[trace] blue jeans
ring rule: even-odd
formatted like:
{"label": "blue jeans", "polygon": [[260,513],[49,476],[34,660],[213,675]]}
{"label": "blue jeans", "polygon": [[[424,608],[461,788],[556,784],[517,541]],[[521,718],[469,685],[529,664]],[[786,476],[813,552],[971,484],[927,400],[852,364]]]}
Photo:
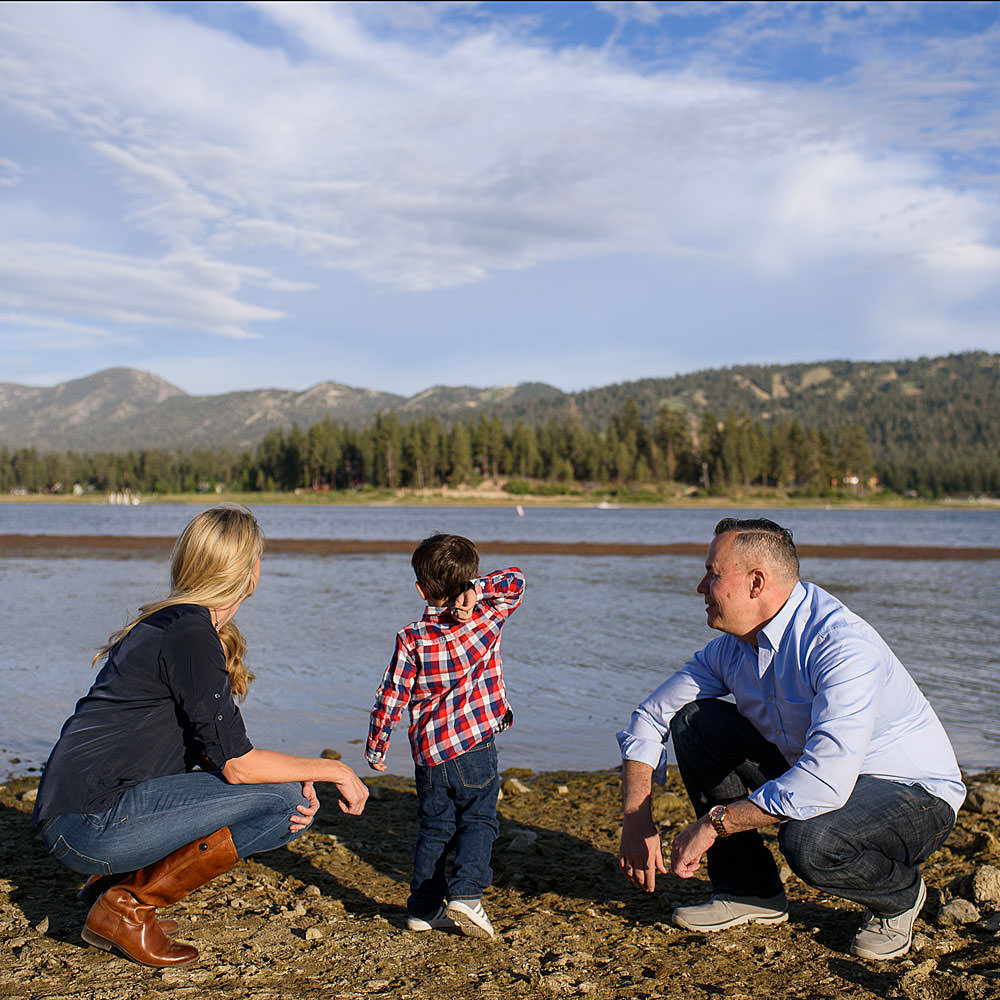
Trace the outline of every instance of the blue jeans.
{"label": "blue jeans", "polygon": [[[793,871],[807,884],[828,894],[855,901],[882,915],[895,915],[913,906],[919,893],[920,864],[945,841],[956,819],[950,805],[918,786],[860,774],[848,801],[840,808],[806,820],[787,820],[779,826],[778,845]],[[683,707],[671,721],[671,734],[683,781],[699,817],[715,804],[733,802],[789,768],[782,754],[727,702],[706,698]],[[755,830],[717,839],[706,855],[713,891],[740,896],[774,896],[782,889],[773,857]]]}
{"label": "blue jeans", "polygon": [[[498,833],[497,808],[499,781],[497,753],[493,739],[489,738],[462,755],[434,766],[415,765],[419,827],[414,854],[414,867],[407,909],[413,915],[424,917],[433,915],[444,900],[478,900],[492,879],[491,859],[492,847]],[[454,852],[450,874],[446,875],[447,859]]]}
{"label": "blue jeans", "polygon": [[297,837],[289,829],[289,820],[299,804],[307,805],[299,783],[229,784],[216,772],[195,771],[152,779],[126,789],[111,808],[99,814],[69,814],[42,822],[38,831],[51,856],[72,870],[89,876],[130,872],[156,862],[182,846],[224,827],[229,827],[239,858],[278,847]]}

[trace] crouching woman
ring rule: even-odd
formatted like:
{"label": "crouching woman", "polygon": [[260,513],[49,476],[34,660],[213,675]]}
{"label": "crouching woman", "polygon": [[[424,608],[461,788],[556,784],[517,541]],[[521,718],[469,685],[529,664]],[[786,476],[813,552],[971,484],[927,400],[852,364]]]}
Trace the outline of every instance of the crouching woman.
{"label": "crouching woman", "polygon": [[40,784],[33,819],[51,855],[72,870],[91,877],[81,896],[93,901],[81,934],[86,942],[152,967],[180,966],[196,961],[197,949],[172,939],[176,922],[156,919],[156,908],[169,905],[234,866],[238,859],[284,845],[306,830],[319,806],[312,782],[332,782],[344,813],[360,815],[369,792],[351,769],[339,761],[298,757],[252,747],[233,696],[243,697],[252,678],[243,663],[244,640],[232,619],[241,603],[253,593],[259,579],[263,537],[253,513],[241,506],[226,504],[206,510],[192,520],[174,546],[169,596],[141,607],[139,616],[112,636],[95,658],[107,657],[90,691],[78,702],[50,756]]}

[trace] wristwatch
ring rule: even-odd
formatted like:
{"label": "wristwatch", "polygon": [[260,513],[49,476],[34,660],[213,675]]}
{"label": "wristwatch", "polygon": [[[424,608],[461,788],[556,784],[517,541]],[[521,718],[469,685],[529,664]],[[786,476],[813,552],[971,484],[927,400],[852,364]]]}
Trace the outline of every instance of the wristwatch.
{"label": "wristwatch", "polygon": [[719,804],[714,806],[709,810],[708,815],[718,837],[726,837],[730,835],[725,826],[724,820],[727,812],[727,805]]}

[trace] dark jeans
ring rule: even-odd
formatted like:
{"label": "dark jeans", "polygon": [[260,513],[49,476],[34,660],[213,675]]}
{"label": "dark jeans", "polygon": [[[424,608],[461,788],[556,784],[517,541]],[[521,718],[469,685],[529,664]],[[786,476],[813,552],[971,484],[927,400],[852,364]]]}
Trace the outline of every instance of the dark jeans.
{"label": "dark jeans", "polygon": [[[950,805],[920,787],[861,774],[843,807],[806,820],[787,820],[779,826],[778,845],[793,871],[806,883],[823,892],[863,904],[879,915],[894,915],[911,907],[916,901],[920,876],[919,865],[944,842],[956,819]],[[733,802],[789,769],[783,755],[727,702],[706,698],[683,707],[670,723],[680,774],[699,817],[714,804]],[[740,896],[775,896],[782,888],[773,857],[755,830],[718,839],[707,854],[708,872],[714,891]]]}
{"label": "dark jeans", "polygon": [[[433,915],[444,900],[478,900],[492,879],[491,853],[499,828],[496,814],[499,785],[497,752],[492,737],[459,756],[432,767],[415,765],[419,826],[414,855],[414,867],[407,909],[412,914],[423,917]],[[447,859],[454,852],[450,873],[446,875]]]}
{"label": "dark jeans", "polygon": [[41,823],[38,833],[52,856],[71,870],[87,875],[130,872],[158,861],[185,844],[228,825],[239,857],[279,847],[298,836],[289,831],[289,819],[299,804],[307,805],[299,783],[229,785],[218,773],[197,771],[151,779],[125,790],[112,808],[100,814],[69,814]]}

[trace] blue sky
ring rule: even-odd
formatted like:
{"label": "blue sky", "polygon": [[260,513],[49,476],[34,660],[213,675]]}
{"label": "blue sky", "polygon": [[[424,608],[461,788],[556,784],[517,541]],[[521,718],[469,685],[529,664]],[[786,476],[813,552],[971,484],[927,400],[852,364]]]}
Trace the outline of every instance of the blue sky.
{"label": "blue sky", "polygon": [[270,386],[299,389],[327,380],[410,395],[434,384],[491,386],[541,380],[568,390],[732,364],[907,358],[976,349],[1000,352],[1000,6],[992,3],[152,3],[44,4],[0,2],[0,381],[47,386],[115,365],[145,368],[196,395]]}

